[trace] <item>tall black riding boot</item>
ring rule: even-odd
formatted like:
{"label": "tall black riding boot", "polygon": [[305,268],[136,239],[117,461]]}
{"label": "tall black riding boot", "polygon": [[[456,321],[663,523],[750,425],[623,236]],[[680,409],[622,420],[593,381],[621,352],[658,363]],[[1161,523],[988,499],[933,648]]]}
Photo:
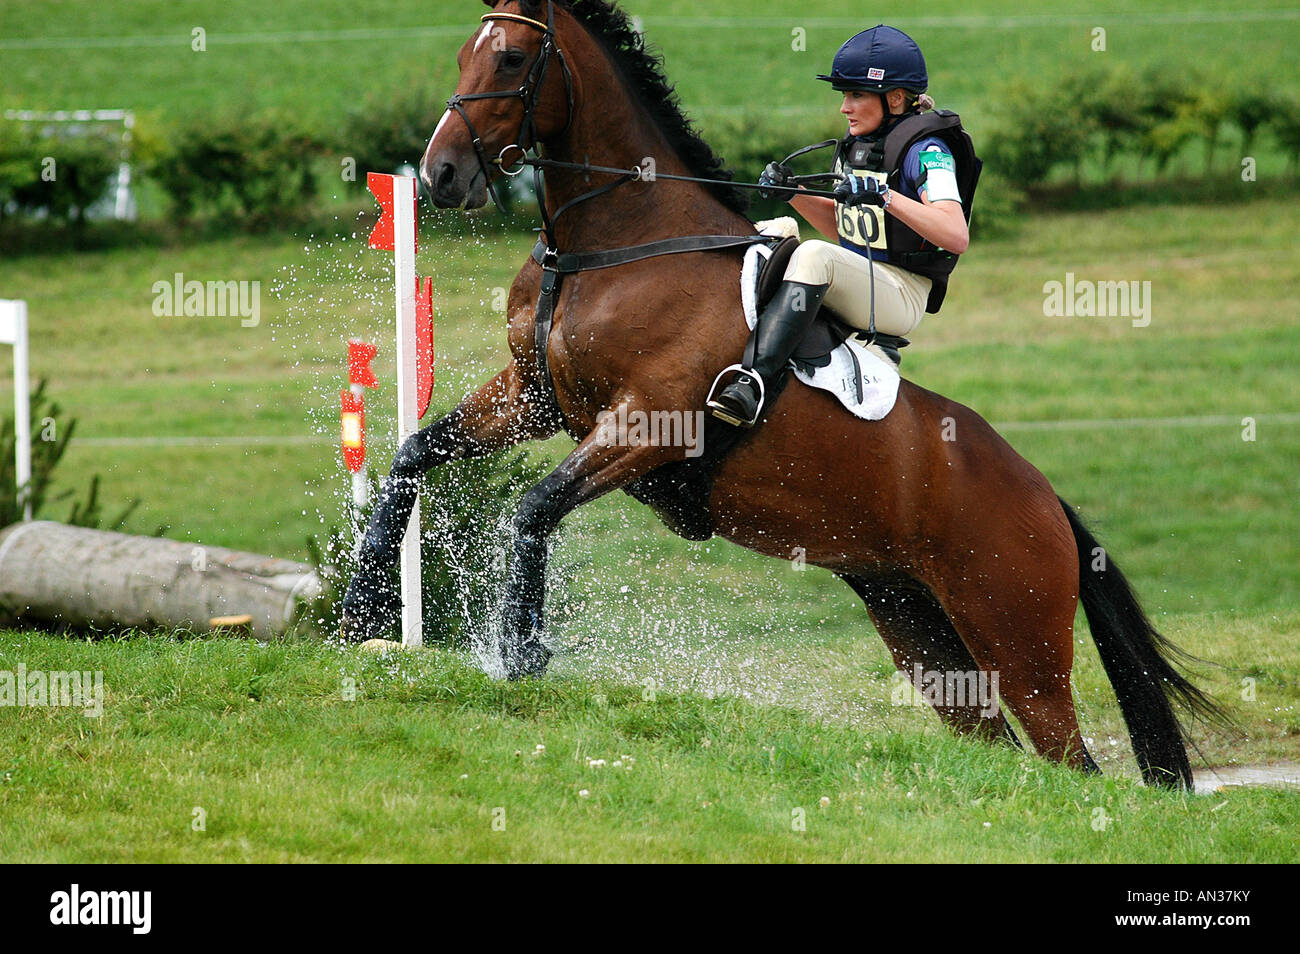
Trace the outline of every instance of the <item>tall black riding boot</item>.
{"label": "tall black riding boot", "polygon": [[736,379],[715,397],[711,394],[707,404],[715,416],[732,425],[751,428],[761,414],[768,390],[775,385],[791,356],[814,320],[827,289],[827,285],[809,285],[787,280],[780,285],[758,319],[742,364],[732,366],[723,371],[740,370]]}

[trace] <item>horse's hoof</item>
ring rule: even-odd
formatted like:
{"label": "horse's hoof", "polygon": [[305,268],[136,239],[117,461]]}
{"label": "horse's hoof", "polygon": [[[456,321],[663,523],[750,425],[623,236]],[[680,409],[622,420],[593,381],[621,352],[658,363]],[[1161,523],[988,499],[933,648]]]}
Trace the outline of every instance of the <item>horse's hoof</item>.
{"label": "horse's hoof", "polygon": [[503,608],[502,636],[500,642],[501,656],[505,673],[509,680],[517,680],[529,676],[539,675],[544,672],[552,654],[543,644],[540,638],[545,629],[544,612],[541,607],[525,600],[518,601],[507,599]]}
{"label": "horse's hoof", "polygon": [[544,673],[553,654],[537,638],[524,643],[511,646],[502,646],[502,660],[506,675],[509,680],[514,681],[533,676],[539,676]]}
{"label": "horse's hoof", "polygon": [[343,641],[359,643],[382,637],[400,621],[402,602],[396,590],[386,579],[372,580],[359,572],[350,583],[342,602],[340,630]]}
{"label": "horse's hoof", "polygon": [[358,648],[363,651],[385,655],[394,651],[399,651],[404,648],[402,643],[391,640],[379,638],[374,638],[362,642]]}
{"label": "horse's hoof", "polygon": [[342,615],[340,623],[340,635],[343,641],[350,643],[363,643],[380,638],[386,627],[377,623],[373,617],[367,618],[345,610]]}

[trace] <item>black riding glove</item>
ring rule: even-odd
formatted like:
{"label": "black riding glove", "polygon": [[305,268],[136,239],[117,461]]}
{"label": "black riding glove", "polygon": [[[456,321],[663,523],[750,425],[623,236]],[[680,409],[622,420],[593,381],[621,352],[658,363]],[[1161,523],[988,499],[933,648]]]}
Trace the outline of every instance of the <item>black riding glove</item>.
{"label": "black riding glove", "polygon": [[[779,162],[770,162],[758,179],[758,186],[766,186],[792,188],[790,181],[794,174],[790,168]],[[763,198],[771,198],[773,193],[761,188],[758,194]]]}
{"label": "black riding glove", "polygon": [[890,190],[888,185],[872,177],[863,177],[848,173],[833,191],[836,201],[847,206],[870,205],[885,207]]}

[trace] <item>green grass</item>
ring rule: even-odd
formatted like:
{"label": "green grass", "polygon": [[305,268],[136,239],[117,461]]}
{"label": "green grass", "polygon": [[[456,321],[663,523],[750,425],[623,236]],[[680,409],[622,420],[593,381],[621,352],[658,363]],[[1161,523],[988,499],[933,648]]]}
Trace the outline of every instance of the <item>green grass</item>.
{"label": "green grass", "polygon": [[[188,117],[196,100],[207,107],[236,111],[279,107],[325,129],[370,93],[380,94],[397,84],[426,83],[447,95],[454,84],[454,54],[477,26],[479,4],[382,0],[360,10],[350,2],[311,0],[267,4],[249,0],[197,0],[181,5],[145,0],[89,5],[68,0],[19,0],[0,8],[0,63],[6,75],[5,103],[33,108],[128,106],[175,118]],[[987,0],[974,9],[959,0],[937,0],[923,9],[893,1],[873,8],[869,18],[835,0],[775,0],[759,10],[732,2],[702,7],[690,0],[627,0],[624,9],[641,17],[649,39],[663,50],[684,102],[706,121],[734,111],[813,111],[833,100],[813,76],[824,71],[842,40],[876,22],[892,23],[914,35],[926,54],[934,88],[944,105],[978,115],[985,109],[988,91],[1007,79],[1036,77],[1105,62],[1199,67],[1222,76],[1236,76],[1244,69],[1270,86],[1296,87],[1289,58],[1300,24],[1287,0],[1258,0],[1246,15],[1198,6],[1193,16],[1178,0],[1152,0],[1107,11],[1080,11],[1060,2],[1027,9],[1013,0]],[[206,29],[207,52],[191,50],[192,29]],[[1107,50],[1092,51],[1092,29],[1107,29]],[[393,33],[359,37],[342,31],[387,30]],[[806,49],[796,49],[796,28],[803,28]],[[91,89],[103,102],[85,101]]]}
{"label": "green grass", "polygon": [[[1081,623],[1074,682],[1084,733],[1107,778],[1090,781],[1019,755],[950,739],[929,711],[890,705],[892,664],[854,596],[826,572],[763,558],[720,541],[689,545],[669,535],[644,508],[617,494],[577,511],[566,521],[554,564],[573,567],[551,590],[557,642],[565,649],[544,684],[513,688],[487,681],[466,657],[437,650],[387,663],[326,647],[148,639],[88,644],[17,632],[0,635],[0,668],[103,668],[111,701],[102,723],[56,710],[0,711],[11,750],[0,851],[16,860],[557,859],[1294,860],[1295,794],[1230,790],[1204,799],[1141,790],[1116,702]],[[984,411],[1093,523],[1168,635],[1203,660],[1194,678],[1229,707],[1241,734],[1193,725],[1193,742],[1210,765],[1296,759],[1300,748],[1300,667],[1294,460],[1300,450],[1290,378],[1300,341],[1292,321],[1300,262],[1282,252],[1300,224],[1300,204],[1262,201],[1237,207],[1201,206],[1035,216],[1019,236],[979,242],[958,271],[944,316],[926,319],[906,357],[908,376]],[[345,336],[362,333],[385,346],[376,370],[392,379],[386,263],[357,240],[214,240],[190,246],[23,258],[0,264],[0,287],[22,287],[32,310],[35,369],[84,426],[65,463],[64,487],[104,472],[106,500],[147,499],[133,526],[209,543],[300,557],[303,537],[337,518],[344,481],[332,442]],[[528,251],[526,234],[437,239],[428,227],[419,268],[437,276],[438,403],[445,407],[504,361],[503,322],[490,303]],[[176,271],[264,281],[263,321],[157,319],[150,310],[150,283]],[[1152,324],[1042,317],[1042,284],[1069,270],[1082,277],[1153,281]],[[159,447],[92,444],[90,437],[322,434],[319,444]],[[371,422],[379,434],[392,418],[390,388],[371,394]],[[1131,427],[1050,426],[1060,419],[1132,418]],[[588,768],[586,758],[636,758],[632,773]],[[361,700],[343,704],[341,676],[360,679]],[[557,438],[536,450],[557,463],[570,444]],[[1257,440],[1241,441],[1240,417],[1257,416]],[[1089,824],[1098,806],[1118,821],[1097,833]],[[208,832],[189,830],[194,806],[208,811]],[[795,807],[807,808],[808,831],[789,831]],[[507,832],[490,829],[495,807],[506,808]],[[647,679],[657,688],[653,706],[640,698]],[[1211,424],[1162,423],[1210,414]]]}
{"label": "green grass", "polygon": [[416,861],[837,861],[1286,862],[1298,859],[1293,837],[1300,801],[1281,791],[1234,789],[1206,797],[1152,791],[1122,776],[1092,779],[1008,749],[961,742],[927,725],[918,710],[883,707],[873,731],[733,698],[645,691],[610,680],[561,676],[522,685],[493,682],[451,654],[433,650],[380,658],[317,644],[278,645],[158,638],[80,644],[13,632],[4,635],[0,666],[19,653],[29,667],[102,669],[107,699],[99,720],[70,709],[0,709],[6,744],[0,763],[0,858],[7,862]]}
{"label": "green grass", "polygon": [[[1260,0],[1237,12],[1162,0],[1084,12],[1061,2],[1027,8],[1013,0],[986,0],[975,9],[960,0],[937,0],[923,9],[897,2],[873,7],[869,18],[835,0],[775,0],[758,10],[735,2],[702,6],[690,0],[629,0],[624,8],[641,17],[649,40],[663,51],[670,77],[706,137],[726,123],[834,117],[838,98],[814,76],[826,70],[840,42],[859,30],[882,20],[908,30],[926,53],[932,90],[941,106],[959,111],[979,141],[1007,84],[1099,68],[1200,70],[1205,76],[1282,92],[1299,93],[1290,53],[1300,38],[1300,22],[1288,0]],[[479,4],[383,0],[359,10],[353,2],[299,0],[270,4],[249,0],[192,0],[184,4],[133,0],[97,5],[64,0],[20,0],[0,6],[0,106],[33,109],[127,107],[137,110],[145,137],[161,123],[191,119],[197,102],[210,113],[239,116],[273,109],[337,140],[345,115],[399,88],[425,88],[434,103],[449,97],[456,83],[455,53],[478,26]],[[1254,149],[1262,171],[1278,168],[1284,157],[1266,137]],[[1200,144],[1177,156],[1169,172],[1202,172]],[[1219,144],[1218,168],[1227,176],[1240,168],[1230,140]],[[206,30],[207,51],[191,50],[192,30]],[[1094,53],[1092,30],[1106,29],[1106,51]],[[1139,176],[1130,162],[1121,172],[1127,179]]]}
{"label": "green grass", "polygon": [[[1293,368],[1300,341],[1294,322],[1300,269],[1287,244],[1300,226],[1300,203],[1263,201],[1234,207],[1200,206],[1035,216],[1018,236],[977,242],[956,274],[949,303],[916,332],[903,369],[912,380],[962,401],[1004,428],[1009,439],[1091,518],[1156,611],[1236,611],[1296,607],[1299,522],[1293,503],[1298,430]],[[0,287],[28,298],[33,339],[32,373],[50,377],[52,394],[81,420],[60,479],[65,488],[84,487],[92,472],[104,474],[103,497],[110,505],[137,496],[146,501],[131,525],[146,532],[165,524],[172,536],[302,558],[304,536],[337,519],[345,484],[334,443],[346,337],[358,334],[381,345],[376,370],[387,381],[393,373],[387,262],[358,239],[303,238],[249,237],[162,248],[26,257],[0,263]],[[490,306],[528,253],[530,236],[512,234],[440,239],[438,225],[426,226],[419,268],[436,279],[438,372],[434,405],[445,409],[505,363],[503,317]],[[650,512],[617,494],[576,513],[566,522],[575,548],[586,548],[595,567],[617,566],[628,543],[646,546],[670,568],[678,554],[700,552],[668,537]],[[1068,271],[1080,277],[1152,281],[1152,324],[1140,329],[1121,319],[1044,318],[1042,285]],[[188,277],[260,280],[263,288],[261,324],[247,329],[236,319],[154,317],[151,286],[179,271]],[[316,434],[319,443],[153,447],[91,443],[102,439],[247,435],[307,439]],[[376,467],[391,454],[392,388],[368,397]],[[1031,429],[1017,422],[1138,417],[1152,422],[1129,428]],[[718,561],[743,567],[741,580],[768,564],[717,543]],[[559,438],[538,449],[557,464],[571,444]],[[1163,419],[1207,416],[1221,422],[1191,426],[1160,423]],[[1240,440],[1245,417],[1257,418],[1255,442]]]}

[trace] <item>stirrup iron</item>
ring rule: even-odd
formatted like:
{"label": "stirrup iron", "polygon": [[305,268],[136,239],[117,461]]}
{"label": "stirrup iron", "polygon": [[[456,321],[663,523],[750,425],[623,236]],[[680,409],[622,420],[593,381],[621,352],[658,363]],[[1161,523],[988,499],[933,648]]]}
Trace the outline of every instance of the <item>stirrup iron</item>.
{"label": "stirrup iron", "polygon": [[[713,411],[714,416],[733,426],[749,428],[753,426],[761,416],[765,405],[765,387],[762,376],[738,363],[726,367],[716,376],[708,394],[706,406]],[[759,396],[754,416],[749,422],[738,418],[717,401],[715,397],[719,384],[724,376],[733,371],[745,374],[758,383]]]}

